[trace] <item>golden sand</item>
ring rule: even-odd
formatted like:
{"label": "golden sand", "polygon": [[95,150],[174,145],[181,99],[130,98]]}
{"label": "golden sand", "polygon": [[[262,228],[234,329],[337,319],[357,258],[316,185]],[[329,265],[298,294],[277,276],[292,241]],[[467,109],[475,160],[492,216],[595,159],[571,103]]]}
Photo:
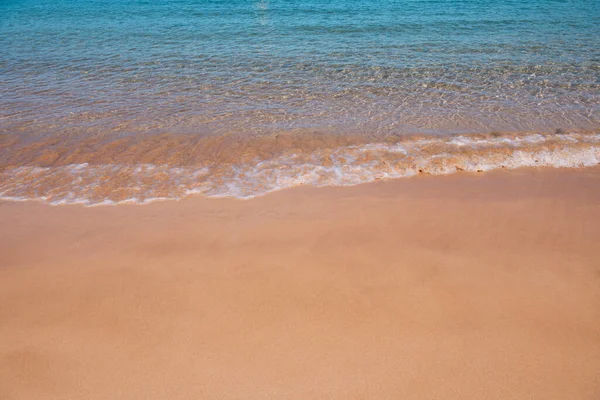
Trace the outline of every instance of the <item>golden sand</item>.
{"label": "golden sand", "polygon": [[0,203],[0,399],[590,399],[600,399],[600,168],[589,169],[500,172],[409,179],[343,188],[306,188],[287,190],[249,201],[197,198],[146,205],[86,208],[77,206],[54,207],[33,203]]}

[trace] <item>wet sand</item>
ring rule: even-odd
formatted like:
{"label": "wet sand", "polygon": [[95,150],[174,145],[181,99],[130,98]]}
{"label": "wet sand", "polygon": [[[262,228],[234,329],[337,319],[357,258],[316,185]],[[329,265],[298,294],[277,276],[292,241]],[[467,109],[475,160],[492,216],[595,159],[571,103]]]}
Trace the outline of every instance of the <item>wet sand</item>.
{"label": "wet sand", "polygon": [[407,179],[343,188],[296,188],[248,201],[198,198],[139,206],[94,207],[68,206],[55,207],[34,203],[0,203],[0,399],[546,399],[600,399],[600,167],[580,170],[528,170]]}

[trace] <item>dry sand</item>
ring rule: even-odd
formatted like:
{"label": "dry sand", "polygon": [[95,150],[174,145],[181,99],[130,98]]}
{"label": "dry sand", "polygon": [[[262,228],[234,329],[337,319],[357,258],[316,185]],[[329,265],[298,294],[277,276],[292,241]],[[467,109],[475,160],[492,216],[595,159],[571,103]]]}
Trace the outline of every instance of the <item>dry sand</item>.
{"label": "dry sand", "polygon": [[0,203],[0,399],[600,399],[600,168],[575,171],[519,171],[445,177],[423,177],[344,188],[303,188],[284,191],[248,201],[193,198],[149,205],[86,208],[77,206],[54,207],[31,203]]}

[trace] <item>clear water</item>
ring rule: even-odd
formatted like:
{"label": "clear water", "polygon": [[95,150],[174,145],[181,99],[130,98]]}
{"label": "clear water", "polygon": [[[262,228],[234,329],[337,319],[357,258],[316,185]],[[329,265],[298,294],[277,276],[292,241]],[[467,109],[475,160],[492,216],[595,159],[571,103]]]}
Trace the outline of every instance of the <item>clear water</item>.
{"label": "clear water", "polygon": [[[323,149],[313,141],[318,137],[331,152],[344,145],[387,143],[416,135],[444,136],[508,132],[513,135],[562,131],[594,131],[600,127],[600,2],[596,0],[505,0],[172,0],[158,1],[76,0],[1,0],[0,5],[0,165],[7,180],[18,167],[65,167],[70,165],[129,166],[133,164],[172,165],[214,169],[277,161],[283,156]],[[5,197],[48,197],[48,191],[62,185],[64,193],[74,192],[58,182],[31,192],[31,182],[20,179],[3,188]],[[263,152],[263,138],[294,137]],[[257,156],[240,164],[238,158],[249,151]],[[178,144],[184,149],[184,159],[172,155]],[[49,149],[56,154],[40,158],[40,153]],[[157,136],[171,145],[156,146]],[[243,142],[246,150],[240,152],[237,142]],[[100,160],[93,155],[100,152],[104,155]],[[230,157],[221,156],[232,149]]]}

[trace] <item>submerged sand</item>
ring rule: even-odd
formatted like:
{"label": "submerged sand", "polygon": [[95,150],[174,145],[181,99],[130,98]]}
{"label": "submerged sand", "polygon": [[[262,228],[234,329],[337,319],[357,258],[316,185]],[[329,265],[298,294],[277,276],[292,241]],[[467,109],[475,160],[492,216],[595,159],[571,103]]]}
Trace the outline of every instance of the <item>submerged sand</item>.
{"label": "submerged sand", "polygon": [[247,201],[192,197],[178,202],[91,208],[30,203],[0,203],[0,399],[575,399],[600,399],[600,168],[578,170],[534,170],[407,179],[343,188],[304,188],[288,190]]}

